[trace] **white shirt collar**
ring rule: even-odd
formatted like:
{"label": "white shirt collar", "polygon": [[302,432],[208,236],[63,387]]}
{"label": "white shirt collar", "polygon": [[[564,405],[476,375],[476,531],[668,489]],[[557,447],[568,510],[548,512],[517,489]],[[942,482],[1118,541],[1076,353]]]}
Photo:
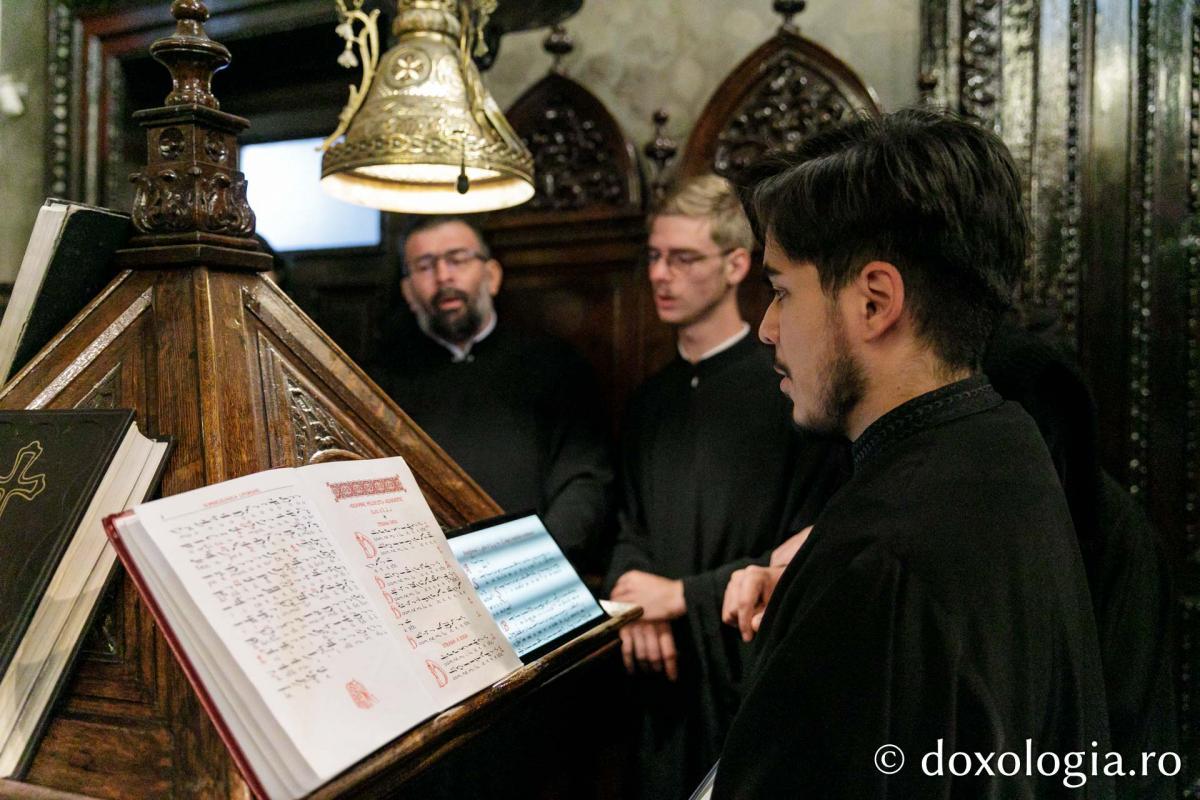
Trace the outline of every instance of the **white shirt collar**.
{"label": "white shirt collar", "polygon": [[[750,331],[750,326],[748,322],[743,321],[741,328],[737,333],[705,352],[697,359],[693,363],[698,363],[714,356],[729,349],[739,343]],[[682,347],[677,344],[677,348],[681,357],[686,361],[690,361],[684,353]]]}
{"label": "white shirt collar", "polygon": [[461,345],[450,342],[430,332],[426,332],[432,339],[450,351],[454,363],[465,361],[469,358],[471,348],[491,334],[497,325],[497,313],[493,310],[488,323],[483,326],[473,337]]}

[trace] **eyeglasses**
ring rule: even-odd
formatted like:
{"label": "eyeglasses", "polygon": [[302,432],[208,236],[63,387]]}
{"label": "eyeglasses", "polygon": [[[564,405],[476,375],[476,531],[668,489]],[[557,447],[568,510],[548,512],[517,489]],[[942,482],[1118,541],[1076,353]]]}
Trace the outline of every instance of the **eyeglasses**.
{"label": "eyeglasses", "polygon": [[406,265],[410,275],[426,275],[432,273],[436,268],[439,261],[444,262],[452,270],[456,270],[466,266],[477,260],[482,261],[489,257],[483,253],[462,248],[458,248],[439,254],[429,254],[418,257]]}
{"label": "eyeglasses", "polygon": [[646,248],[642,255],[642,265],[648,269],[660,260],[664,260],[669,270],[675,273],[685,272],[700,262],[727,255],[737,248],[729,248],[716,253],[702,253],[690,250],[670,250],[665,253],[653,248]]}

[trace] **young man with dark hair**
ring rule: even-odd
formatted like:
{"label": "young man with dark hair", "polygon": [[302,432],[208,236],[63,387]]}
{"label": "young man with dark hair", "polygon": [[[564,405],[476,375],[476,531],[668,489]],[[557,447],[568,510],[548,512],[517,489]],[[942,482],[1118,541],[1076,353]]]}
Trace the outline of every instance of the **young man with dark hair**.
{"label": "young man with dark hair", "polygon": [[1103,797],[1112,797],[1111,778],[1074,763],[1109,747],[1096,633],[1081,556],[1063,493],[1037,426],[1015,403],[1005,403],[979,371],[985,344],[1019,277],[1028,236],[1015,165],[998,137],[966,122],[932,112],[905,111],[875,119],[860,119],[809,140],[749,193],[752,215],[766,236],[765,267],[775,297],[760,326],[760,337],[775,347],[775,364],[797,425],[845,434],[852,442],[855,475],[820,515],[808,539],[786,568],[762,620],[756,671],[722,753],[713,797]]}
{"label": "young man with dark hair", "polygon": [[508,512],[535,509],[578,569],[596,574],[602,567],[612,473],[596,381],[590,367],[567,344],[547,336],[524,333],[498,321],[494,303],[503,278],[502,266],[492,255],[477,225],[466,217],[424,217],[411,228],[405,241],[401,289],[414,318],[386,342],[369,370],[380,386]]}

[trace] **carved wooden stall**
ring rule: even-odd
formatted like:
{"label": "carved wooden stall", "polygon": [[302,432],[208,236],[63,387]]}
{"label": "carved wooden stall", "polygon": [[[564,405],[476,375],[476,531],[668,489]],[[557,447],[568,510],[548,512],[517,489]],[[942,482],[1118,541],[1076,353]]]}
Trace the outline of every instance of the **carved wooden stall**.
{"label": "carved wooden stall", "polygon": [[[713,171],[734,181],[754,161],[769,151],[788,150],[810,135],[849,119],[855,113],[879,114],[881,108],[877,97],[848,64],[818,44],[802,36],[792,19],[806,6],[804,0],[775,0],[773,7],[784,19],[776,34],[739,63],[712,94],[691,133],[675,174],[682,178]],[[770,299],[765,283],[752,274],[741,290],[740,303],[744,317],[755,325],[762,318]]]}
{"label": "carved wooden stall", "polygon": [[671,356],[671,332],[657,322],[644,272],[637,263],[645,241],[643,180],[636,153],[613,116],[595,96],[564,73],[560,61],[574,46],[565,30],[556,27],[545,40],[544,48],[555,57],[549,73],[519,97],[505,114],[534,156],[536,194],[526,205],[492,216],[486,224],[493,248],[506,269],[505,287],[498,298],[498,313],[520,325],[551,332],[574,344],[595,367],[614,421],[630,391]]}
{"label": "carved wooden stall", "polygon": [[1017,158],[1035,231],[1022,300],[1056,309],[1088,377],[1099,407],[1101,456],[1106,466],[1141,500],[1178,557],[1181,753],[1186,760],[1181,787],[1186,798],[1200,798],[1200,482],[1200,227],[1200,21],[1195,2],[1042,0],[933,0],[922,5],[921,91],[927,103],[952,108],[999,132]]}
{"label": "carved wooden stall", "polygon": [[[208,88],[212,72],[228,61],[228,51],[204,36],[205,7],[194,0],[178,0],[171,9],[179,21],[176,34],[156,44],[155,55],[170,67],[175,85],[164,106],[138,114],[146,133],[150,161],[135,177],[134,220],[140,232],[118,256],[124,271],[0,392],[0,408],[132,407],[149,435],[172,435],[177,443],[164,474],[162,491],[171,494],[271,467],[311,463],[333,456],[376,457],[400,453],[407,459],[440,524],[453,526],[494,514],[499,509],[347,356],[275,286],[260,275],[271,263],[250,237],[255,223],[238,166],[237,135],[247,121],[219,110]],[[63,797],[43,786],[98,797],[248,797],[249,791],[134,588],[119,575],[23,782],[0,781],[0,796]],[[552,679],[577,665],[579,677],[613,667],[614,622],[546,660],[537,662],[397,740],[317,792],[316,796],[383,797],[438,767],[468,775],[466,763],[452,764],[447,754],[470,745],[473,736],[512,738],[548,730],[562,739],[577,727],[573,712],[602,716],[602,711],[576,705],[594,684]],[[520,793],[546,796],[596,790],[592,749],[568,758],[558,776],[541,770]],[[580,779],[567,771],[586,765],[594,770]]]}

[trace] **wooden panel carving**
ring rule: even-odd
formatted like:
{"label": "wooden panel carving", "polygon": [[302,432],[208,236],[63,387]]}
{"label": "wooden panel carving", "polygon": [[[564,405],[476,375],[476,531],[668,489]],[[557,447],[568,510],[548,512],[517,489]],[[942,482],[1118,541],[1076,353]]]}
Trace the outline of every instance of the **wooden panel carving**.
{"label": "wooden panel carving", "polygon": [[[120,663],[124,656],[122,607],[119,597],[119,582],[114,581],[99,601],[96,615],[81,647],[81,658],[106,661],[112,663]],[[122,405],[120,380],[123,364],[118,362],[93,388],[76,407],[99,409],[115,409]]]}
{"label": "wooden panel carving", "polygon": [[564,74],[560,59],[574,47],[566,30],[556,26],[542,44],[555,60],[550,72],[522,95],[505,114],[535,155],[537,193],[527,205],[494,216],[487,222],[489,243],[506,270],[504,289],[496,301],[503,324],[556,335],[572,344],[595,368],[611,419],[618,420],[628,394],[647,375],[648,363],[657,363],[658,325],[654,318],[644,277],[636,264],[645,239],[643,176],[633,147],[608,109],[587,89]]}
{"label": "wooden panel carving", "polygon": [[1001,0],[962,0],[962,27],[971,33],[963,38],[960,79],[961,108],[964,114],[989,128],[996,128],[998,123],[998,101],[1001,94]]}
{"label": "wooden panel carving", "polygon": [[604,393],[605,404],[615,427],[632,390],[673,355],[672,331],[657,320],[644,270],[637,263],[645,241],[644,219],[639,212],[613,218],[608,212],[561,214],[555,224],[502,215],[490,221],[487,233],[494,252],[506,269],[505,288],[496,300],[501,318],[526,329],[551,332],[569,342],[592,363]]}
{"label": "wooden panel carving", "polygon": [[958,0],[927,0],[921,4],[921,46],[919,56],[919,72],[917,80],[921,104],[936,107],[948,107],[957,102],[959,85],[958,78],[958,62],[954,55],[957,51],[959,40],[952,30],[952,16],[950,8],[957,5]]}
{"label": "wooden panel carving", "polygon": [[1155,2],[1139,3],[1136,26],[1139,41],[1136,92],[1137,118],[1132,143],[1135,166],[1129,200],[1132,225],[1131,256],[1127,273],[1129,308],[1129,377],[1128,384],[1129,440],[1127,444],[1127,481],[1130,491],[1135,494],[1146,492],[1149,478],[1147,416],[1150,410],[1149,339],[1148,333],[1152,312],[1152,259],[1154,255],[1154,207],[1157,184],[1155,172],[1156,147],[1153,139],[1155,124],[1155,89],[1158,65],[1158,45],[1155,39]]}
{"label": "wooden panel carving", "polygon": [[74,20],[70,9],[61,2],[49,2],[47,27],[49,36],[48,47],[47,77],[49,89],[46,140],[47,145],[45,185],[49,194],[58,197],[78,197],[78,192],[72,183],[70,134],[77,128],[77,121],[72,119],[74,107],[72,101],[72,67],[76,57],[77,44],[73,34]]}
{"label": "wooden panel carving", "polygon": [[762,154],[773,149],[789,149],[813,133],[847,119],[854,111],[880,112],[878,99],[849,66],[820,46],[802,36],[786,23],[777,34],[748,56],[717,88],[697,121],[677,170],[684,177],[712,171],[733,179]]}
{"label": "wooden panel carving", "polygon": [[[1185,514],[1184,548],[1188,562],[1200,570],[1200,14],[1192,13],[1191,36],[1187,173],[1189,225],[1182,243],[1186,249],[1187,346],[1185,452],[1189,455],[1186,465],[1184,510]],[[1190,672],[1184,674],[1185,684],[1194,686],[1196,680],[1200,680],[1200,641],[1195,641],[1184,651],[1192,653],[1194,658]],[[1200,591],[1193,601],[1194,611],[1200,610]],[[1191,630],[1200,630],[1198,625]]]}
{"label": "wooden panel carving", "polygon": [[1144,504],[1153,521],[1172,541],[1171,551],[1182,555],[1175,574],[1181,596],[1178,658],[1183,797],[1200,799],[1200,704],[1195,683],[1200,677],[1200,320],[1200,28],[1195,2],[1100,0],[933,0],[923,4],[921,93],[926,102],[958,110],[997,130],[1013,151],[1023,175],[1035,238],[1020,300],[1057,308],[1096,397],[1102,462]]}
{"label": "wooden panel carving", "polygon": [[[322,455],[333,450],[350,452],[368,458],[383,455],[378,447],[369,448],[346,429],[322,400],[317,399],[316,393],[269,341],[264,333],[259,333],[258,346],[266,397],[280,401],[268,404],[268,420],[274,430],[291,430],[290,445],[281,452],[273,454],[273,463],[300,465],[309,464],[321,460]],[[286,417],[281,411],[281,406],[286,407]]]}
{"label": "wooden panel carving", "polygon": [[309,394],[293,375],[285,373],[286,393],[292,413],[294,452],[297,461],[305,464],[317,462],[322,455],[332,450],[349,451],[366,457],[365,448],[352,437],[337,421],[331,412],[325,408]]}
{"label": "wooden panel carving", "polygon": [[121,402],[120,377],[123,365],[119,362],[100,380],[77,406],[81,408],[100,409],[114,409],[120,407]]}
{"label": "wooden panel carving", "polygon": [[576,211],[597,208],[620,212],[641,206],[642,178],[632,145],[625,137],[615,119],[603,104],[583,86],[556,70],[552,71],[521,95],[506,113],[511,125],[527,144],[534,158],[536,194],[529,202],[512,213]]}
{"label": "wooden panel carving", "polygon": [[120,663],[125,657],[123,630],[124,626],[123,607],[120,596],[120,584],[124,581],[114,581],[113,585],[108,588],[99,602],[95,619],[81,647],[80,658],[96,661],[106,661],[112,663]]}
{"label": "wooden panel carving", "polygon": [[921,97],[924,104],[953,110],[1001,134],[1012,152],[1022,176],[1022,191],[1035,231],[1020,292],[1020,301],[1058,309],[1069,337],[1075,334],[1080,276],[1083,133],[1087,123],[1083,54],[1087,43],[1083,41],[1085,7],[1080,0],[1036,3],[1030,0],[936,0],[922,4]]}
{"label": "wooden panel carving", "polygon": [[[35,409],[42,408],[57,400],[59,394],[72,384],[136,322],[150,309],[151,295],[148,289],[138,296],[114,319],[100,332],[98,336],[63,369],[54,378],[26,407]],[[108,377],[97,382],[92,386],[98,388]],[[83,401],[92,396],[90,391]]]}

